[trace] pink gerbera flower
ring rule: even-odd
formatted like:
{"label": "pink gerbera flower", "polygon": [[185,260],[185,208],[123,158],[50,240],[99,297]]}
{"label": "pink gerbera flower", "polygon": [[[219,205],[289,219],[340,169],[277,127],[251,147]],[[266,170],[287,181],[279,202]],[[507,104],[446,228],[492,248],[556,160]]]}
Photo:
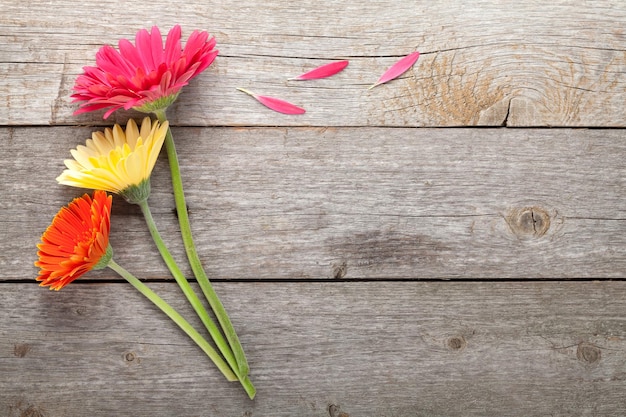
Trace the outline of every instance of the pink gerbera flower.
{"label": "pink gerbera flower", "polygon": [[74,88],[73,102],[82,102],[80,108],[73,114],[77,114],[104,109],[109,109],[104,115],[105,119],[118,108],[135,109],[146,113],[165,109],[175,101],[181,89],[194,77],[206,69],[213,61],[219,52],[214,49],[216,42],[206,31],[193,31],[183,50],[181,46],[181,28],[178,24],[169,31],[164,47],[161,34],[157,26],[153,26],[150,33],[145,28],[136,34],[135,45],[126,39],[119,40],[119,51],[109,45],[104,46],[96,53],[96,66],[83,67],[84,73],[77,77]]}

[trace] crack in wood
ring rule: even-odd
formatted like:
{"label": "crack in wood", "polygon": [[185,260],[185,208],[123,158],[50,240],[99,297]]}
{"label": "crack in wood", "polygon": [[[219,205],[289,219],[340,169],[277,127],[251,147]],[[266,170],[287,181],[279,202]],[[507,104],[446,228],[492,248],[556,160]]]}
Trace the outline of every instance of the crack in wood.
{"label": "crack in wood", "polygon": [[508,127],[508,121],[511,110],[511,100],[512,102],[511,98],[508,102],[507,109],[504,119],[501,125],[503,127]]}

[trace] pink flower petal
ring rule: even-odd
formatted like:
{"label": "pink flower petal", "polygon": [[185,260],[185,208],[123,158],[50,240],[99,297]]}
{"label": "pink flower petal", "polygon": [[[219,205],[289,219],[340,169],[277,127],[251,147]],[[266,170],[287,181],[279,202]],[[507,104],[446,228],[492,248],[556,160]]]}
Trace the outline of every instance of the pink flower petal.
{"label": "pink flower petal", "polygon": [[286,101],[276,98],[267,96],[259,95],[242,88],[237,88],[237,90],[241,91],[251,96],[261,103],[267,107],[277,112],[285,114],[304,114],[306,110]]}
{"label": "pink flower petal", "polygon": [[401,75],[413,66],[416,61],[418,60],[420,53],[416,51],[401,59],[391,67],[380,77],[376,83],[369,87],[370,89],[394,79]]}
{"label": "pink flower petal", "polygon": [[143,29],[138,31],[135,37],[135,44],[125,38],[119,41],[119,51],[111,46],[103,46],[96,54],[96,66],[84,67],[84,73],[77,77],[74,86],[73,102],[82,102],[75,114],[104,109],[109,109],[104,115],[106,119],[114,110],[135,108],[140,111],[154,111],[150,105],[167,106],[176,99],[178,93],[189,81],[207,68],[213,61],[219,52],[214,49],[216,41],[206,31],[194,31],[187,42],[183,51],[181,44],[181,27],[176,25],[169,31],[164,45],[160,30],[154,25],[150,31]]}
{"label": "pink flower petal", "polygon": [[334,62],[320,66],[312,70],[293,78],[290,78],[290,80],[307,80],[324,78],[329,77],[333,75],[338,73],[348,66],[349,61],[346,60]]}

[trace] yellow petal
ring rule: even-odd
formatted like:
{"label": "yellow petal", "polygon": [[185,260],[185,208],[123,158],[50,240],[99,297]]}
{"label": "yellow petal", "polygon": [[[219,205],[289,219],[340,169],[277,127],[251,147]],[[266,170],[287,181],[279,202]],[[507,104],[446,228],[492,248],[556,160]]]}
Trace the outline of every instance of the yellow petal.
{"label": "yellow petal", "polygon": [[70,151],[74,160],[66,160],[64,165],[68,168],[56,179],[61,183],[83,188],[93,188],[118,193],[132,186],[136,186],[148,179],[156,162],[167,133],[168,123],[153,122],[148,116],[142,120],[140,129],[134,120],[130,119],[126,126],[126,130],[117,124],[110,128],[93,133],[91,139],[87,139],[84,146],[80,145]]}
{"label": "yellow petal", "polygon": [[[108,153],[113,148],[112,136],[104,134],[101,132],[94,132],[92,135],[92,139],[86,141],[87,148],[89,148],[93,156]],[[110,129],[108,129],[110,133]]]}
{"label": "yellow petal", "polygon": [[126,143],[126,136],[124,132],[124,131],[120,125],[116,124],[113,128],[112,130],[113,136],[113,144],[114,148],[121,147]]}
{"label": "yellow petal", "polygon": [[149,117],[145,117],[142,121],[140,134],[139,135],[143,138],[145,143],[145,139],[149,136],[151,131],[153,130],[154,126],[158,125],[158,122],[152,123],[150,118]]}
{"label": "yellow petal", "polygon": [[126,130],[126,143],[133,149],[135,148],[137,139],[140,135],[136,122],[132,119],[129,119],[127,123]]}

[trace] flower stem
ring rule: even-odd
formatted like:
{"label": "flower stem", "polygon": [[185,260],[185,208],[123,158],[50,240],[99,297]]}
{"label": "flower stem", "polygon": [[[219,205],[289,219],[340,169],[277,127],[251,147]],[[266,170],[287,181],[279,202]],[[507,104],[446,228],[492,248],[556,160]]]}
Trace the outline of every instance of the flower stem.
{"label": "flower stem", "polygon": [[236,361],[229,346],[223,337],[218,327],[209,316],[202,303],[195,293],[166,246],[157,228],[146,199],[144,201],[137,203],[140,207],[153,239],[162,257],[176,281],[207,329],[226,360],[234,369],[238,375],[238,371]]}
{"label": "flower stem", "polygon": [[[244,376],[248,375],[249,366],[243,349],[226,311],[209,281],[199,258],[195,245],[187,212],[187,207],[183,187],[178,158],[171,130],[169,127],[165,139],[165,144],[171,173],[175,202],[184,245],[190,265],[203,292],[222,328],[235,356],[239,369],[240,374]],[[165,110],[154,112],[161,123],[167,120]]]}
{"label": "flower stem", "polygon": [[241,374],[238,364],[229,344],[228,344],[217,326],[209,316],[204,307],[175,261],[165,244],[157,228],[146,199],[137,203],[141,209],[152,237],[163,259],[183,292],[200,318],[212,337],[218,348],[232,369],[232,370],[252,400],[255,396],[256,390],[246,374]]}
{"label": "flower stem", "polygon": [[199,346],[215,364],[228,381],[238,381],[237,377],[232,371],[230,367],[222,358],[211,346],[182,316],[160,297],[133,275],[110,258],[107,266],[124,278],[140,292],[145,296],[170,318]]}

